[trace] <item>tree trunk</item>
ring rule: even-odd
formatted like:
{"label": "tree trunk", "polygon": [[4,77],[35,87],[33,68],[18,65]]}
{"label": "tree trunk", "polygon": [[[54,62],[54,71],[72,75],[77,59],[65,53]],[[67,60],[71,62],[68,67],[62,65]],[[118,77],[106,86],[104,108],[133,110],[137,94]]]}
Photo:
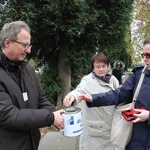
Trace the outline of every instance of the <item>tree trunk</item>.
{"label": "tree trunk", "polygon": [[59,56],[58,65],[59,75],[61,78],[63,82],[63,89],[59,94],[58,92],[57,103],[57,109],[63,108],[64,107],[63,102],[64,97],[70,92],[71,88],[71,73],[69,73],[66,69],[64,59],[65,61],[65,53],[66,49],[65,44],[62,45],[64,45],[60,51]]}

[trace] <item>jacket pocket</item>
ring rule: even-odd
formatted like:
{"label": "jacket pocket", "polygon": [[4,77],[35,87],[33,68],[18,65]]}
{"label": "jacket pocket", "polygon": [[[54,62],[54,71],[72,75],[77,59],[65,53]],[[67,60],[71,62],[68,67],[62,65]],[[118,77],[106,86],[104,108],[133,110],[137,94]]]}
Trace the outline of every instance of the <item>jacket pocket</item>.
{"label": "jacket pocket", "polygon": [[108,124],[102,121],[103,122],[97,121],[88,121],[87,128],[89,129],[87,131],[89,136],[96,137],[101,137],[105,139],[110,139],[110,130],[111,130]]}

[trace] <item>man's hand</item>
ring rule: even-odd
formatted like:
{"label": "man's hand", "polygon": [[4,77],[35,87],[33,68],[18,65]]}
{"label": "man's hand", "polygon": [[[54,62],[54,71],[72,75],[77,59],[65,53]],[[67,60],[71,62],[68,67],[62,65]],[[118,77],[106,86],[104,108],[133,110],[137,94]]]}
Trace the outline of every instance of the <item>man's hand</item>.
{"label": "man's hand", "polygon": [[66,111],[62,109],[54,112],[53,111],[54,117],[54,121],[53,125],[59,129],[63,129],[64,127],[64,120],[61,114],[65,112]]}

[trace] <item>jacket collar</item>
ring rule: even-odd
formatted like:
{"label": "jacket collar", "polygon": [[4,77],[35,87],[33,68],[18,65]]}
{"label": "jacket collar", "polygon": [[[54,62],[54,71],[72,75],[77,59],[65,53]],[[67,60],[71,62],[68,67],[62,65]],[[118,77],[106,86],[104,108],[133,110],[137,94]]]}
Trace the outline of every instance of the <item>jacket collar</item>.
{"label": "jacket collar", "polygon": [[93,70],[92,74],[97,78],[102,81],[107,82],[105,83],[109,83],[109,81],[112,75],[108,73],[107,73],[105,77],[103,77],[97,76],[95,72]]}
{"label": "jacket collar", "polygon": [[18,62],[14,62],[8,59],[2,52],[1,50],[0,52],[0,66],[8,72],[16,72],[20,71],[22,67],[23,61]]}

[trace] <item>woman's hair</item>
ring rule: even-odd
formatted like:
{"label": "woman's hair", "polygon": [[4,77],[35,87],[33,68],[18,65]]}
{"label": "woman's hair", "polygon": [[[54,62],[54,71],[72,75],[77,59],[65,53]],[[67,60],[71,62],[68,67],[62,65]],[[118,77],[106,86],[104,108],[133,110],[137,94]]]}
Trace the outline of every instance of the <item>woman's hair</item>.
{"label": "woman's hair", "polygon": [[150,37],[149,37],[145,39],[143,43],[143,45],[148,44],[150,44]]}
{"label": "woman's hair", "polygon": [[91,68],[94,69],[93,63],[95,62],[102,63],[100,62],[107,64],[107,66],[109,66],[109,62],[106,56],[101,52],[102,53],[97,53],[97,54],[91,57]]}
{"label": "woman's hair", "polygon": [[[123,66],[123,62],[121,60],[117,60],[114,65],[115,68],[119,68],[117,67],[122,68]],[[119,66],[118,67],[118,65],[119,65]]]}
{"label": "woman's hair", "polygon": [[3,48],[4,48],[4,43],[5,39],[16,40],[17,40],[17,36],[19,32],[20,34],[21,29],[25,29],[26,31],[30,33],[30,27],[23,21],[13,21],[15,22],[6,23],[3,27],[0,34],[0,47]]}

